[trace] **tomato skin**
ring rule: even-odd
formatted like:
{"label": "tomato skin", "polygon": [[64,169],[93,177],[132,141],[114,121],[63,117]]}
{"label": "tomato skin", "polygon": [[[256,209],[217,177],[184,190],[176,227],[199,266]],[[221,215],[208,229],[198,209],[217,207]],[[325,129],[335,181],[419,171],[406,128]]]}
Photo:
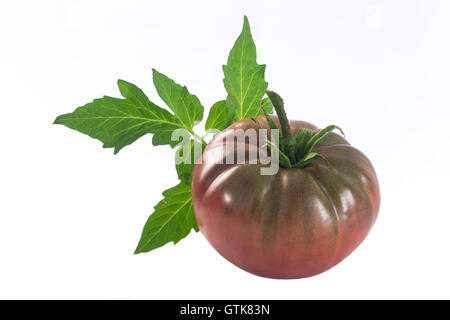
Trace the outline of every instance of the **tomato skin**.
{"label": "tomato skin", "polygon": [[[319,159],[301,169],[280,169],[276,175],[266,176],[260,174],[261,164],[220,164],[224,154],[216,151],[223,148],[225,144],[225,137],[238,129],[259,129],[261,125],[267,129],[267,123],[264,117],[258,117],[256,122],[249,118],[235,123],[217,135],[204,151],[201,162],[196,165],[193,173],[192,190],[194,209],[199,228],[210,243],[223,257],[244,270],[263,277],[286,279],[309,277],[324,272],[344,259],[364,240],[375,221],[379,210],[380,198],[379,186],[375,172],[369,160],[339,135],[331,133],[312,150],[325,156],[328,162]],[[314,125],[300,121],[289,121],[294,135],[301,128],[308,128],[318,130]],[[247,149],[252,147],[246,144]]]}

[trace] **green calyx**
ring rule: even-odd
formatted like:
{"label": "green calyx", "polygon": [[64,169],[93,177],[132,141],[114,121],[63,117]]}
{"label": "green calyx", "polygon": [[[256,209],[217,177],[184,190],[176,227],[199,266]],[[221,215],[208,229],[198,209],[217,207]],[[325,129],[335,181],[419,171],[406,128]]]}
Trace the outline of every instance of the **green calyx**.
{"label": "green calyx", "polygon": [[271,148],[279,153],[279,164],[284,168],[303,168],[318,158],[325,159],[323,156],[312,151],[319,142],[332,131],[337,129],[344,135],[343,131],[337,125],[330,125],[323,129],[317,132],[313,130],[305,128],[300,129],[294,137],[286,115],[282,98],[277,93],[270,91],[265,91],[272,104],[278,117],[280,123],[280,129],[271,118],[263,108],[263,111],[269,125],[270,129],[279,129],[281,131],[281,135],[278,146],[267,138],[266,141]]}

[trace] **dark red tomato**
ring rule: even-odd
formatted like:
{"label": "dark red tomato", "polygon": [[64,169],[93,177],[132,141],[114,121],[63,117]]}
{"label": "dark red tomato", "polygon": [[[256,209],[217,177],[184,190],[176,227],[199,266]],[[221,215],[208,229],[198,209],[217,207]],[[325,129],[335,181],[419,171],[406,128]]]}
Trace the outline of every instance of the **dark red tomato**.
{"label": "dark red tomato", "polygon": [[[192,190],[194,209],[199,228],[211,244],[221,255],[240,268],[257,275],[272,278],[301,278],[316,275],[336,265],[352,252],[365,238],[377,218],[380,200],[379,186],[375,172],[368,158],[337,134],[331,132],[312,150],[324,156],[326,160],[318,159],[303,168],[280,169],[276,175],[261,175],[262,163],[222,164],[227,137],[237,129],[256,129],[267,128],[267,122],[264,117],[258,117],[257,121],[246,119],[235,123],[217,135],[204,151],[202,162],[196,165],[193,175]],[[299,121],[290,121],[293,135],[301,128],[319,129],[310,123]],[[241,142],[247,150],[256,147],[250,142]]]}

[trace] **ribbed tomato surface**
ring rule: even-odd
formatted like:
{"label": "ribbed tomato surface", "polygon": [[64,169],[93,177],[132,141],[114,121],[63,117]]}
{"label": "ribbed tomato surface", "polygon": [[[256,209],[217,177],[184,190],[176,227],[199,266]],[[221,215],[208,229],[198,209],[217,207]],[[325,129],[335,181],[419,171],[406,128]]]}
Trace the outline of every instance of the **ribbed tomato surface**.
{"label": "ribbed tomato surface", "polygon": [[[262,163],[251,164],[251,152],[243,164],[225,164],[227,137],[234,134],[238,128],[260,130],[268,125],[263,116],[256,120],[248,119],[237,122],[217,135],[205,150],[200,163],[196,165],[193,176],[192,191],[195,214],[200,230],[215,249],[224,257],[237,266],[256,275],[273,278],[299,278],[312,276],[327,270],[343,260],[362,242],[375,222],[379,209],[380,197],[378,181],[373,167],[367,157],[351,145],[340,135],[331,133],[316,146],[313,151],[323,155],[327,160],[318,159],[302,169],[281,169],[274,175],[261,175]],[[294,136],[300,128],[319,129],[312,124],[301,121],[289,121]],[[237,146],[249,151],[258,146],[252,141],[233,141]]]}

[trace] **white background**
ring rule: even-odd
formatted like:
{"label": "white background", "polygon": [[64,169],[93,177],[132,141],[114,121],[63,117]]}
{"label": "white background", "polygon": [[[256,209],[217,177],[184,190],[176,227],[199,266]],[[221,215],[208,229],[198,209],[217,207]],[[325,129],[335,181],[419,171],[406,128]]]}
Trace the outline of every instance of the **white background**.
{"label": "white background", "polygon": [[[450,1],[443,1],[180,1],[2,1],[0,5],[0,132],[1,136],[0,183],[0,298],[246,298],[250,299],[379,298],[450,298],[450,211],[449,206],[450,156],[448,127],[450,99]],[[266,78],[270,88],[283,95],[290,118],[307,120],[321,126],[333,123],[343,127],[350,142],[368,155],[377,170],[382,190],[382,206],[377,223],[364,243],[349,257],[330,271],[312,278],[289,281],[264,279],[242,271],[219,256],[201,234],[192,234],[175,246],[171,244],[147,254],[133,256],[142,228],[153,207],[161,198],[161,192],[177,183],[173,162],[173,151],[168,147],[152,147],[150,134],[113,156],[112,149],[102,149],[100,142],[64,127],[51,125],[54,118],[103,95],[120,96],[115,81],[120,78],[136,83],[156,102],[162,104],[151,84],[151,66],[184,84],[199,97],[207,109],[214,102],[225,97],[221,67],[241,29],[243,14],[248,15],[257,47],[259,62],[267,64]]]}

